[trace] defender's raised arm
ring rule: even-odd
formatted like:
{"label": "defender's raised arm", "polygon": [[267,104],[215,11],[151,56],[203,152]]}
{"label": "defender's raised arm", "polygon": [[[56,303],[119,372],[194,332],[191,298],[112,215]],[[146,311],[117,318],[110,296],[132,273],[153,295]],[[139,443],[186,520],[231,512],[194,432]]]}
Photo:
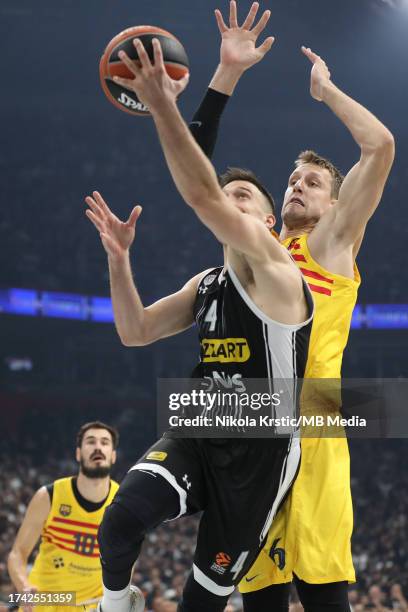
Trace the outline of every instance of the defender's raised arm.
{"label": "defender's raised arm", "polygon": [[323,59],[309,48],[302,47],[302,51],[312,64],[310,92],[313,98],[326,104],[347,127],[360,149],[360,159],[346,176],[341,187],[337,203],[326,223],[322,231],[328,231],[342,246],[352,245],[354,257],[361,243],[366,225],[381,200],[382,193],[394,159],[394,139],[390,131],[370,112],[360,104],[341,91],[331,80],[331,74]]}
{"label": "defender's raised arm", "polygon": [[265,11],[257,22],[256,20],[259,7],[259,2],[254,2],[241,26],[238,25],[237,8],[235,0],[231,0],[230,5],[229,25],[227,26],[219,8],[215,12],[216,19],[221,37],[220,60],[214,75],[201,103],[189,125],[190,130],[195,139],[207,156],[211,159],[216,143],[220,119],[227,103],[242,75],[250,68],[261,61],[271,48],[274,42],[274,37],[270,36],[265,39],[262,44],[256,46],[260,35],[268,24],[271,14],[269,10]]}

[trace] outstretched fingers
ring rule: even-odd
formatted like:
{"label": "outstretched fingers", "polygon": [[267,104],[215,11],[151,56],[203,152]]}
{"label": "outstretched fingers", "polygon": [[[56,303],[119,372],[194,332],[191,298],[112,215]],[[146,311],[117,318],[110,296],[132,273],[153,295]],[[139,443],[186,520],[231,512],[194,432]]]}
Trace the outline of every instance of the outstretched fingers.
{"label": "outstretched fingers", "polygon": [[259,8],[259,3],[255,1],[252,5],[250,10],[243,24],[242,25],[242,29],[245,29],[250,30],[254,22]]}
{"label": "outstretched fingers", "polygon": [[105,225],[102,219],[95,214],[92,210],[88,209],[86,211],[86,215],[100,233],[105,231]]}
{"label": "outstretched fingers", "polygon": [[99,191],[93,191],[92,195],[94,200],[106,216],[113,216],[113,214],[109,208],[105,201],[101,195]]}
{"label": "outstretched fingers", "polygon": [[[271,16],[271,11],[267,10],[264,12],[256,26],[251,30],[256,18],[259,8],[259,2],[253,2],[247,16],[240,29],[251,31],[257,36],[264,30]],[[237,7],[236,0],[230,0],[229,27],[227,26],[219,9],[215,9],[215,15],[218,27],[221,35],[230,29],[235,28],[239,28],[238,21]]]}
{"label": "outstretched fingers", "polygon": [[229,19],[230,23],[230,28],[238,28],[237,7],[236,2],[235,0],[231,0],[230,5],[230,15]]}
{"label": "outstretched fingers", "polygon": [[275,41],[275,37],[268,37],[257,49],[257,51],[261,53],[263,57],[270,49]]}
{"label": "outstretched fingers", "polygon": [[153,47],[154,61],[154,65],[155,69],[164,72],[165,70],[162,48],[160,42],[156,37],[152,42]]}
{"label": "outstretched fingers", "polygon": [[136,205],[132,210],[126,223],[127,227],[132,228],[134,228],[138,219],[140,216],[142,211],[142,207],[140,205]]}
{"label": "outstretched fingers", "polygon": [[102,209],[98,204],[95,199],[90,196],[85,197],[85,202],[94,213],[96,215],[100,218],[103,219],[104,217],[104,213]]}
{"label": "outstretched fingers", "polygon": [[263,14],[254,28],[253,27],[252,33],[256,35],[254,36],[259,36],[259,35],[265,28],[271,16],[271,12],[270,10],[266,10]]}
{"label": "outstretched fingers", "polygon": [[146,70],[151,69],[152,65],[149,57],[143,44],[140,39],[136,38],[135,38],[133,42],[134,45],[138,54],[139,59],[141,63],[142,68]]}
{"label": "outstretched fingers", "polygon": [[113,78],[114,82],[121,86],[130,91],[133,91],[133,80],[124,78],[117,76],[113,76]]}
{"label": "outstretched fingers", "polygon": [[85,202],[89,207],[86,211],[87,216],[99,232],[104,231],[106,226],[105,225],[107,218],[106,210],[110,212],[107,206],[99,192],[93,191],[93,197],[89,196],[85,197]]}
{"label": "outstretched fingers", "polygon": [[224,21],[221,11],[217,8],[215,11],[215,16],[219,30],[221,34],[221,35],[228,30],[228,28]]}
{"label": "outstretched fingers", "polygon": [[309,48],[302,46],[301,49],[304,55],[313,63],[321,59],[320,57]]}
{"label": "outstretched fingers", "polygon": [[136,76],[140,73],[140,68],[135,61],[130,59],[126,52],[122,50],[118,54],[118,55],[120,59],[126,66],[133,75]]}

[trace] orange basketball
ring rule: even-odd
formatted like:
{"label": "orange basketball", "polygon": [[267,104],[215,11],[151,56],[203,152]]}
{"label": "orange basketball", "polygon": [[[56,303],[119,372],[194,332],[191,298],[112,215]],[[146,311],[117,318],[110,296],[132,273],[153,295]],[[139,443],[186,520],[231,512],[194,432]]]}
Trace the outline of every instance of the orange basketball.
{"label": "orange basketball", "polygon": [[189,65],[188,58],[184,48],[177,38],[165,30],[152,26],[134,26],[123,31],[113,38],[107,46],[101,58],[99,66],[100,78],[103,90],[110,102],[120,109],[133,115],[146,116],[150,114],[148,109],[143,103],[139,101],[135,93],[114,82],[112,77],[117,76],[124,78],[133,78],[132,74],[119,58],[118,53],[123,50],[134,62],[139,62],[137,52],[133,44],[134,38],[140,38],[151,60],[153,61],[153,50],[152,41],[154,37],[160,41],[163,53],[163,57],[166,70],[170,77],[177,80],[181,79],[188,71]]}

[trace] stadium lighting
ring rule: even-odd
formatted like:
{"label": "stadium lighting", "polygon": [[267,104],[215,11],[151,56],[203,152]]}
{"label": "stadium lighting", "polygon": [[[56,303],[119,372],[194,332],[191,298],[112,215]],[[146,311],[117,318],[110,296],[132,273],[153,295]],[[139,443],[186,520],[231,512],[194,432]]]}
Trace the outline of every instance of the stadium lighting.
{"label": "stadium lighting", "polygon": [[387,6],[394,9],[403,9],[408,8],[408,0],[377,0],[377,4],[381,6]]}

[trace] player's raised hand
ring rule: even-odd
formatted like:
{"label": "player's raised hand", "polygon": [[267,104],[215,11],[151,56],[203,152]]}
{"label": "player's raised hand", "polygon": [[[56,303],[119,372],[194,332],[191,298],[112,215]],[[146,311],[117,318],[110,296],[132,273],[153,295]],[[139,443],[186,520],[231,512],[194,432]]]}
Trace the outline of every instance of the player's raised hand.
{"label": "player's raised hand", "polygon": [[218,26],[222,39],[221,43],[220,58],[221,64],[227,66],[232,66],[244,71],[260,61],[271,48],[275,39],[271,36],[267,38],[260,46],[256,47],[257,40],[259,36],[265,28],[270,18],[271,12],[266,9],[254,27],[254,23],[259,9],[259,2],[253,3],[249,12],[241,26],[238,26],[237,5],[235,0],[231,0],[230,5],[229,26],[227,26],[219,9],[214,10]]}
{"label": "player's raised hand", "polygon": [[142,207],[138,206],[134,207],[127,221],[123,222],[115,215],[112,212],[98,191],[93,191],[92,196],[88,196],[84,199],[89,207],[86,211],[86,214],[98,231],[105,250],[110,258],[118,261],[126,257],[130,247],[134,240],[135,236],[135,230],[137,221],[142,211]]}
{"label": "player's raised hand", "polygon": [[301,49],[304,54],[311,62],[313,64],[311,72],[310,91],[312,97],[318,101],[322,101],[324,88],[330,81],[331,74],[324,60],[309,48],[302,46]]}
{"label": "player's raised hand", "polygon": [[140,63],[132,61],[124,51],[119,52],[120,59],[124,63],[134,76],[133,80],[119,77],[113,77],[115,82],[130,90],[135,92],[140,100],[153,112],[163,104],[169,101],[175,101],[188,84],[189,77],[188,73],[179,80],[172,79],[168,74],[165,68],[161,45],[158,39],[153,39],[152,43],[154,56],[154,62],[151,61],[140,39],[136,38],[133,42],[138,54]]}

